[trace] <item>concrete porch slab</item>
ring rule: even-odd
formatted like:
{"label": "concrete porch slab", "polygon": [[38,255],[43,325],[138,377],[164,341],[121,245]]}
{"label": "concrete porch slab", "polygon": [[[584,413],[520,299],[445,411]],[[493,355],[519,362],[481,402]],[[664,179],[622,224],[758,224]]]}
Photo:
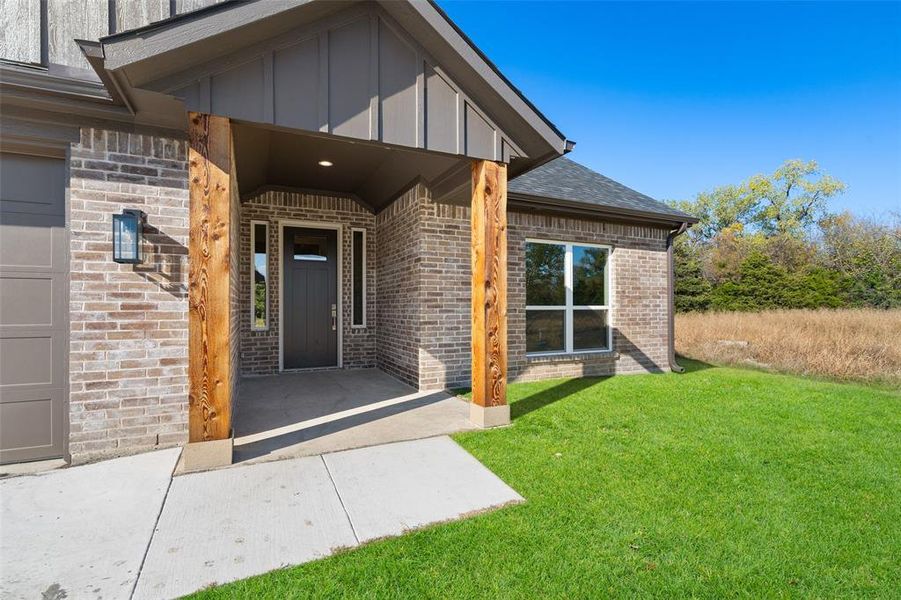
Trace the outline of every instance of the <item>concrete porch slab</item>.
{"label": "concrete porch slab", "polygon": [[234,463],[256,462],[329,453],[349,449],[442,435],[475,428],[469,417],[469,403],[442,391],[420,392],[377,369],[359,369],[293,373],[241,379],[233,425],[235,432]]}
{"label": "concrete porch slab", "polygon": [[309,457],[300,459],[233,468],[182,476],[175,478],[148,553],[134,597],[139,600],[177,597],[216,584],[222,584],[289,565],[298,564],[326,556],[341,548],[354,546],[358,543],[321,457]]}
{"label": "concrete porch slab", "polygon": [[0,597],[9,599],[28,598],[129,598],[135,585],[146,549],[162,506],[174,467],[180,453],[180,449],[169,449],[31,476],[24,476],[0,481]]}
{"label": "concrete porch slab", "polygon": [[522,497],[451,439],[445,436],[352,450],[323,456],[358,537],[361,542],[392,536],[433,523],[451,520],[484,510],[523,501]]}

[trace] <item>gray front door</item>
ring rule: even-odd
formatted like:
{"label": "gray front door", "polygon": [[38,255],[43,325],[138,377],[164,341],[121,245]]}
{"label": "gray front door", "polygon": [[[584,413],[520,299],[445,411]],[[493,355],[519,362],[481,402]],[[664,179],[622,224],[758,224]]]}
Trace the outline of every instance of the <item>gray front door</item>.
{"label": "gray front door", "polygon": [[65,161],[57,158],[1,153],[0,158],[0,463],[64,457],[65,452],[68,360],[67,343],[68,254],[65,215]]}
{"label": "gray front door", "polygon": [[281,315],[283,322],[283,368],[290,369],[338,366],[337,333],[337,232],[333,230],[306,228],[286,227],[283,234],[282,262],[283,266],[283,303]]}

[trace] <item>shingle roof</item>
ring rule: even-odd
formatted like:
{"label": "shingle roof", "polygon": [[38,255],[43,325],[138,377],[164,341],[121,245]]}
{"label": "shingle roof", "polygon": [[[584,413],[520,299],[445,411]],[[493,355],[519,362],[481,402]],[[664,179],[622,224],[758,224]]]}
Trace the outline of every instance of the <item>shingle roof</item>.
{"label": "shingle roof", "polygon": [[526,173],[509,182],[508,191],[513,194],[517,193],[537,197],[560,200],[615,210],[635,211],[695,222],[697,218],[625,186],[565,157],[560,157]]}

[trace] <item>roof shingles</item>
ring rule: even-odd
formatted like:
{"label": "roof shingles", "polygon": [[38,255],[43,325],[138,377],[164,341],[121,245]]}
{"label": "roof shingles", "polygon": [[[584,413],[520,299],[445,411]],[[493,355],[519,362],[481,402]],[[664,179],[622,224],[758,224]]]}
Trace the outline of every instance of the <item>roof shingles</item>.
{"label": "roof shingles", "polygon": [[560,157],[526,173],[509,182],[508,189],[509,193],[573,202],[590,206],[616,210],[636,211],[674,219],[695,222],[697,218],[625,186],[565,157]]}

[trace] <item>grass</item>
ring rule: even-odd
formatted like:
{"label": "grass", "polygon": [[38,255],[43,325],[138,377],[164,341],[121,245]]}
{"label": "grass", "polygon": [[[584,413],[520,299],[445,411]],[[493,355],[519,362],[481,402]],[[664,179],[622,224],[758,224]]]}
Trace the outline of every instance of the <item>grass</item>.
{"label": "grass", "polygon": [[754,313],[695,313],[676,315],[676,344],[679,354],[714,364],[756,366],[794,374],[901,387],[901,309],[889,310],[862,309],[824,310],[779,310]]}
{"label": "grass", "polygon": [[767,598],[898,597],[901,574],[901,394],[891,391],[689,362],[689,373],[554,381],[510,385],[509,394],[514,422],[512,427],[457,435],[456,440],[527,499],[527,503],[382,541],[317,562],[281,570],[200,593],[197,598],[562,598],[623,597],[629,598],[722,597]]}

